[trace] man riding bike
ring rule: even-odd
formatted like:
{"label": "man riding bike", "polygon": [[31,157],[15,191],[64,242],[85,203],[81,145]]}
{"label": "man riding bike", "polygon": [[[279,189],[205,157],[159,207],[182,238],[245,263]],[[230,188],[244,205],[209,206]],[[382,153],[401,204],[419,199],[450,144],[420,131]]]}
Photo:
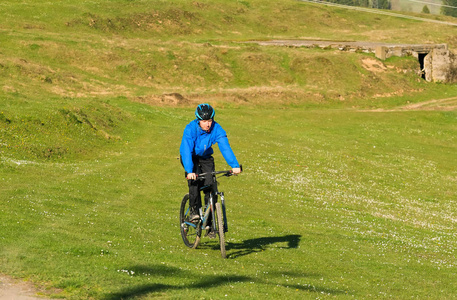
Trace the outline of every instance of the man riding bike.
{"label": "man riding bike", "polygon": [[[211,105],[205,103],[197,106],[195,113],[196,119],[192,121],[185,127],[180,148],[180,152],[181,162],[185,171],[185,176],[188,180],[189,194],[189,202],[191,209],[191,220],[197,220],[200,218],[199,211],[202,206],[200,190],[201,185],[210,185],[214,182],[212,176],[207,176],[203,183],[197,179],[197,174],[201,173],[214,172],[215,168],[212,146],[217,143],[222,154],[227,163],[231,167],[234,174],[239,174],[241,171],[240,166],[230,146],[225,130],[214,120],[215,112]],[[210,191],[205,192],[205,204],[208,200]]]}

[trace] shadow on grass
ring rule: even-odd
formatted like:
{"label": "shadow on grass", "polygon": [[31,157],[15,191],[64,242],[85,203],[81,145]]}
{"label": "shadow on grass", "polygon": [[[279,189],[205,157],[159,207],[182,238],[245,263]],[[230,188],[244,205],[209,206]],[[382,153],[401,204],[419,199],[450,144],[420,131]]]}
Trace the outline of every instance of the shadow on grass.
{"label": "shadow on grass", "polygon": [[187,284],[179,285],[157,283],[145,284],[129,287],[121,291],[107,295],[102,299],[107,300],[113,300],[130,299],[143,296],[152,293],[158,293],[168,291],[187,289],[206,289],[234,282],[244,282],[250,280],[250,277],[236,275],[230,276],[213,276],[207,275],[199,278],[200,280],[191,284],[188,284],[190,277],[195,279],[198,277],[193,276],[187,271],[183,271],[177,268],[160,265],[144,266],[134,266],[126,269],[126,273],[133,277],[152,277],[166,281],[166,278],[184,278],[183,282]]}
{"label": "shadow on grass", "polygon": [[133,287],[130,287],[122,291],[108,295],[103,300],[113,300],[130,299],[139,297],[144,296],[151,293],[156,293],[160,292],[177,290],[188,289],[206,289],[220,286],[230,282],[243,282],[248,280],[248,277],[240,276],[211,276],[213,277],[204,278],[200,281],[192,284],[192,285],[187,284],[182,286],[178,285],[156,283],[152,284],[145,284]]}
{"label": "shadow on grass", "polygon": [[237,250],[232,252],[227,255],[228,258],[235,258],[266,250],[269,247],[275,244],[282,243],[286,243],[286,246],[279,247],[282,249],[289,249],[298,248],[301,239],[301,235],[285,235],[287,236],[275,237],[264,237],[252,239],[245,240],[240,243],[227,243],[226,250]]}
{"label": "shadow on grass", "polygon": [[[144,279],[145,276],[153,278],[157,281],[169,281],[169,278],[183,278],[183,284],[173,284],[161,283],[141,284],[134,286],[128,287],[118,292],[111,293],[101,298],[104,300],[116,300],[140,298],[149,294],[158,293],[171,292],[181,290],[198,290],[203,289],[216,288],[223,285],[230,284],[248,282],[254,282],[267,285],[281,286],[298,290],[318,293],[322,293],[335,295],[344,293],[344,291],[321,287],[317,287],[313,285],[291,285],[280,284],[276,281],[267,281],[254,277],[235,275],[229,275],[225,276],[217,275],[203,275],[195,276],[187,271],[184,271],[178,268],[161,265],[141,266],[135,266],[131,267],[126,270],[130,276]],[[274,272],[270,274],[274,277],[282,278],[284,275],[298,278],[303,277],[317,277],[317,274],[306,274],[288,271],[289,272]],[[192,278],[196,281],[189,285],[189,278]]]}
{"label": "shadow on grass", "polygon": [[[301,235],[285,235],[287,236],[275,237],[264,237],[252,239],[245,240],[239,243],[227,242],[226,247],[227,252],[227,258],[232,259],[251,254],[264,251],[271,247],[282,249],[289,249],[298,248],[301,239]],[[198,247],[200,249],[208,249],[219,250],[220,248],[218,239],[206,241],[200,243]],[[280,246],[274,244],[280,244],[284,245]]]}

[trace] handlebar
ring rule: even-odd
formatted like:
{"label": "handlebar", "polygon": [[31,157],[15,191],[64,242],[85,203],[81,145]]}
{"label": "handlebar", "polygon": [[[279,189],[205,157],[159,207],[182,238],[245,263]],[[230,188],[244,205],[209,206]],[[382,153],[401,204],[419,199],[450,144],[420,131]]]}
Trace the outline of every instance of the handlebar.
{"label": "handlebar", "polygon": [[[201,180],[205,179],[205,176],[211,175],[215,175],[222,174],[222,175],[218,177],[220,177],[224,176],[229,177],[235,175],[232,170],[228,170],[224,171],[221,171],[209,172],[197,174],[197,180]],[[243,171],[242,165],[241,164],[240,167],[242,173]]]}

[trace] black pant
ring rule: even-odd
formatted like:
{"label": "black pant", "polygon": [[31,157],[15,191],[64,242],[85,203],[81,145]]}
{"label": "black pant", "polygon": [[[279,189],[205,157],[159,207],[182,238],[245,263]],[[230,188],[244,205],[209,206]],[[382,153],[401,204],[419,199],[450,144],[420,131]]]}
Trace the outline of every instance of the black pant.
{"label": "black pant", "polygon": [[[213,184],[213,176],[211,175],[205,176],[205,181],[199,180],[188,180],[189,194],[189,205],[194,208],[198,209],[202,207],[200,188],[204,186]],[[193,172],[197,174],[214,172],[215,170],[214,158],[211,156],[207,158],[195,157],[192,158],[194,166]],[[214,190],[205,190],[205,205],[208,202],[210,194]],[[187,177],[187,172],[185,172],[185,176]]]}

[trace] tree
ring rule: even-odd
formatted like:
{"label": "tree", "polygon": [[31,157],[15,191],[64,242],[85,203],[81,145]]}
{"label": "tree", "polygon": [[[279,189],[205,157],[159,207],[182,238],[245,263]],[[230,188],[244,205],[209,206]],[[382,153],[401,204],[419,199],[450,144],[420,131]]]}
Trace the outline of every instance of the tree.
{"label": "tree", "polygon": [[442,0],[441,13],[441,14],[449,16],[457,17],[457,0]]}
{"label": "tree", "polygon": [[424,5],[423,10],[422,8],[422,13],[429,14],[430,14],[430,11],[427,5]]}
{"label": "tree", "polygon": [[378,0],[378,8],[381,9],[391,9],[391,4],[390,0]]}

